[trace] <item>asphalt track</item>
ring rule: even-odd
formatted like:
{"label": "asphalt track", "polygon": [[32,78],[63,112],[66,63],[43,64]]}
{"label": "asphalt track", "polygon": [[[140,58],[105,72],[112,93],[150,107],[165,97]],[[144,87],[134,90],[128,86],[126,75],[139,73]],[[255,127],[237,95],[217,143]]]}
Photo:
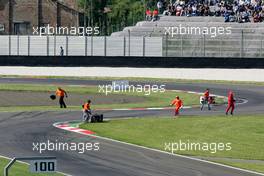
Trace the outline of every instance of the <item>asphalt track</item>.
{"label": "asphalt track", "polygon": [[[9,157],[48,155],[56,156],[58,160],[58,170],[72,175],[81,176],[99,176],[103,175],[112,176],[141,176],[145,175],[158,176],[170,175],[177,176],[252,176],[258,174],[249,173],[234,169],[179,157],[153,151],[97,138],[92,138],[75,133],[73,133],[58,129],[52,126],[53,123],[62,121],[79,120],[81,116],[81,112],[17,112],[15,113],[0,113],[0,154]],[[237,98],[247,99],[249,103],[237,105],[236,114],[264,114],[264,91],[263,86],[244,86],[216,84],[207,84],[197,83],[193,84],[173,83],[167,83],[165,88],[202,92],[206,88],[210,88],[214,94],[222,95],[226,95],[228,90],[233,90]],[[100,142],[100,151],[88,151],[83,154],[77,152],[63,151],[48,151],[40,154],[32,149],[32,142],[46,142],[47,140],[65,142]],[[1,78],[0,83],[16,83],[70,85],[89,85],[108,84],[108,81],[87,81],[83,80],[35,79]],[[103,112],[107,118],[137,117],[142,116],[152,116],[169,115],[173,112],[166,110],[146,111],[105,111]],[[211,112],[206,111],[201,112],[199,108],[187,109],[182,112],[183,115],[214,114],[223,114],[225,107],[219,106],[214,108]]]}

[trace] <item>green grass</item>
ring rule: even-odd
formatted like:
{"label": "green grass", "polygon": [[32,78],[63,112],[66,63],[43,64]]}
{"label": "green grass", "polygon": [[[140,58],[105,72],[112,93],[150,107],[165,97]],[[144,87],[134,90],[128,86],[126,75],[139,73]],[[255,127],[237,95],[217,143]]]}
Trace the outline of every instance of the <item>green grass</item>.
{"label": "green grass", "polygon": [[231,166],[240,168],[245,169],[250,169],[250,170],[262,173],[264,173],[264,164],[258,163],[253,163],[239,162],[223,161],[215,161],[213,162],[217,162],[222,164],[229,165]]}
{"label": "green grass", "polygon": [[[55,92],[57,87],[60,85],[53,85],[29,84],[0,84],[0,91],[21,91],[40,92]],[[93,94],[98,93],[98,91],[97,87],[93,86],[63,86],[63,88],[67,90],[67,92],[77,93],[82,94]]]}
{"label": "green grass", "polygon": [[[136,108],[141,107],[139,108],[146,107],[167,107],[175,96],[176,95],[180,96],[186,106],[195,105],[199,105],[199,95],[179,92],[166,91],[163,93],[152,93],[149,95],[144,95],[144,93],[113,93],[113,95],[131,96],[138,97],[144,97],[145,101],[138,102],[132,103],[108,104],[101,104],[99,105],[93,104],[93,109],[116,108]],[[54,92],[57,86],[53,85],[17,84],[0,84],[0,91],[18,91],[41,92]],[[99,88],[95,86],[62,86],[69,94],[74,93],[86,95],[90,95],[103,94],[99,92]],[[50,110],[48,111],[61,110],[56,106],[39,106],[17,106],[14,109],[12,106],[6,107],[0,107],[0,111],[38,111],[40,110],[45,111]],[[68,110],[80,110],[80,106],[69,106]],[[223,103],[223,99],[217,99],[217,103]]]}
{"label": "green grass", "polygon": [[163,82],[186,83],[205,83],[224,84],[243,85],[254,85],[263,86],[264,84],[264,82],[244,81],[235,81],[215,80],[203,80],[179,79],[159,78],[152,78],[132,77],[123,77],[125,78],[119,77],[75,77],[55,76],[28,76],[10,75],[0,75],[0,78],[27,78],[46,79],[59,79],[78,80],[103,80],[107,81],[112,80],[125,80],[143,82]]}
{"label": "green grass", "polygon": [[166,117],[164,118],[144,118],[121,120],[112,120],[112,121],[100,124],[82,124],[80,127],[94,131],[98,135],[107,137],[126,142],[161,150],[165,150],[165,143],[172,143],[181,141],[188,143],[188,141],[191,143],[231,143],[232,150],[228,151],[218,151],[215,153],[208,151],[200,151],[196,150],[186,151],[175,151],[175,153],[186,155],[211,157],[228,158],[251,160],[260,160],[264,161],[264,152],[263,148],[264,144],[264,116],[236,116],[232,117],[220,116],[199,117],[183,116],[181,118],[175,119]]}
{"label": "green grass", "polygon": [[[9,176],[50,176],[48,175],[55,176],[60,176],[63,174],[56,174],[58,173],[50,174],[52,173],[48,174],[34,174],[30,173],[29,169],[29,165],[17,162],[11,167],[11,168],[9,172]],[[3,176],[5,166],[8,164],[9,160],[8,160],[4,158],[0,157],[0,176]]]}

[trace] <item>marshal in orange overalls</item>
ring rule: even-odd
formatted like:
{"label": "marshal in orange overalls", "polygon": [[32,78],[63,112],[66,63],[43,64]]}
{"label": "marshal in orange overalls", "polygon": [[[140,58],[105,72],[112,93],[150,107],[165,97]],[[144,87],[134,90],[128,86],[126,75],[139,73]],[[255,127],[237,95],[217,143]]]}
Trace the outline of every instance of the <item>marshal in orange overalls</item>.
{"label": "marshal in orange overalls", "polygon": [[67,107],[64,101],[64,98],[65,94],[67,99],[68,96],[65,90],[64,90],[59,87],[58,87],[56,91],[56,96],[60,97],[59,98],[60,109],[61,108],[66,108]]}
{"label": "marshal in orange overalls", "polygon": [[83,121],[88,122],[90,121],[90,116],[92,115],[91,110],[91,100],[88,100],[83,106]]}
{"label": "marshal in orange overalls", "polygon": [[176,96],[176,98],[171,102],[171,106],[173,106],[174,104],[175,108],[175,116],[179,115],[179,111],[183,106],[183,101],[178,97],[180,96]]}

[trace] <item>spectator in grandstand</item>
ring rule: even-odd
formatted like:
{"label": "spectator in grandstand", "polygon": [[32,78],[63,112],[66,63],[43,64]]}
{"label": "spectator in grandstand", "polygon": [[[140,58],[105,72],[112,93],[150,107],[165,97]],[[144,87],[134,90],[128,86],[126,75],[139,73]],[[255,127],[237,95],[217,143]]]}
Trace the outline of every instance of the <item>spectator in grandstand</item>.
{"label": "spectator in grandstand", "polygon": [[253,20],[255,23],[260,22],[261,22],[261,20],[260,13],[256,12],[254,12],[252,16],[253,16]]}
{"label": "spectator in grandstand", "polygon": [[264,8],[261,8],[263,9],[259,12],[260,18],[260,22],[263,22],[264,16]]}
{"label": "spectator in grandstand", "polygon": [[189,6],[185,9],[185,12],[186,16],[189,16],[187,17],[192,16],[192,9],[191,5],[187,5]]}
{"label": "spectator in grandstand", "polygon": [[198,15],[197,11],[198,13],[197,9],[197,5],[193,4],[195,5],[192,5],[191,11],[192,9],[191,14],[193,16],[197,16]]}
{"label": "spectator in grandstand", "polygon": [[220,7],[220,4],[217,3],[214,7],[214,15],[218,17],[221,16],[220,9],[221,5]]}
{"label": "spectator in grandstand", "polygon": [[231,12],[229,16],[229,22],[235,22],[236,20],[235,13],[233,12]]}
{"label": "spectator in grandstand", "polygon": [[151,21],[152,19],[152,13],[150,9],[147,9],[146,12],[146,21]]}
{"label": "spectator in grandstand", "polygon": [[183,10],[183,5],[178,4],[176,7],[176,16],[183,16],[184,8]]}
{"label": "spectator in grandstand", "polygon": [[157,7],[159,14],[163,14],[163,2],[160,0],[157,2]]}
{"label": "spectator in grandstand", "polygon": [[156,8],[153,12],[152,21],[154,21],[158,20],[158,15],[159,13],[157,9]]}
{"label": "spectator in grandstand", "polygon": [[254,11],[252,12],[253,22],[257,23],[258,22],[262,22],[263,20],[263,8],[261,2],[258,2],[258,4],[257,2],[253,8],[254,8]]}
{"label": "spectator in grandstand", "polygon": [[208,5],[206,3],[203,7],[203,10],[204,16],[209,16],[210,14],[210,9]]}
{"label": "spectator in grandstand", "polygon": [[167,8],[168,9],[164,10],[163,15],[167,16],[171,16],[172,14],[172,6],[167,6]]}
{"label": "spectator in grandstand", "polygon": [[64,50],[62,46],[60,48],[60,56],[64,56]]}
{"label": "spectator in grandstand", "polygon": [[234,12],[225,12],[224,17],[224,21],[227,22],[235,22],[236,20],[235,15],[234,17]]}
{"label": "spectator in grandstand", "polygon": [[243,23],[250,22],[249,16],[249,12],[245,10],[240,12],[239,11],[238,17],[238,21],[239,23]]}

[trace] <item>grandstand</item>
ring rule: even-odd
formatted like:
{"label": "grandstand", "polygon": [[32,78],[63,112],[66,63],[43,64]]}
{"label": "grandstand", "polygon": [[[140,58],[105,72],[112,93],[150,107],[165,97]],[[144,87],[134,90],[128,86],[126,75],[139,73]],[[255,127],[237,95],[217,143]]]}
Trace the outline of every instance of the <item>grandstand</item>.
{"label": "grandstand", "polygon": [[[134,36],[163,37],[163,55],[165,56],[202,57],[263,57],[263,43],[264,23],[225,23],[223,17],[207,17],[165,16],[161,16],[159,20],[154,22],[144,21],[138,22],[136,26],[126,27],[123,31],[112,33],[112,36]],[[214,27],[231,27],[231,34],[219,35],[215,37],[211,37],[210,35],[182,35],[178,34],[173,37],[165,35],[166,27],[176,27],[181,25],[184,26],[194,27],[198,27],[202,28],[205,27],[209,28]]]}

